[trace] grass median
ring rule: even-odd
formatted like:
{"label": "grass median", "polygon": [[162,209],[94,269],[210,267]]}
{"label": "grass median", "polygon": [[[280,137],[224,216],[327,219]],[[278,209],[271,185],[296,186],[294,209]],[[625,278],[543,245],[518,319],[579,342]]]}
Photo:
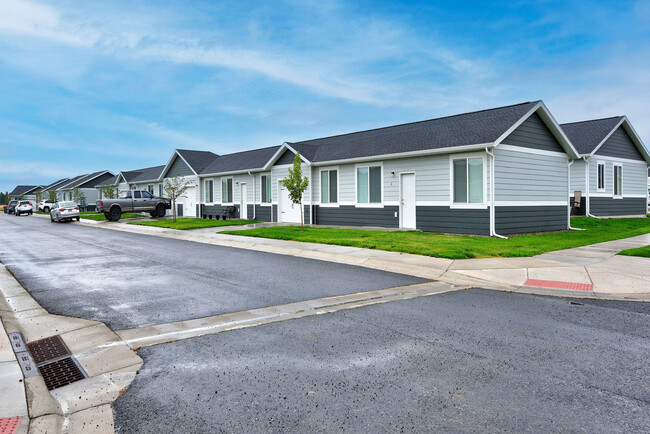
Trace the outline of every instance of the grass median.
{"label": "grass median", "polygon": [[613,219],[572,218],[572,227],[586,229],[582,231],[570,231],[519,235],[506,239],[409,231],[379,231],[347,229],[305,227],[303,232],[299,226],[286,226],[221,232],[226,234],[347,246],[399,252],[454,259],[505,257],[527,257],[552,251],[576,247],[640,235],[650,232],[650,218]]}
{"label": "grass median", "polygon": [[129,224],[173,229],[186,230],[208,228],[230,226],[237,226],[257,223],[256,221],[244,220],[217,220],[197,218],[178,218],[175,223],[172,219],[132,222],[127,223]]}
{"label": "grass median", "polygon": [[[94,211],[82,211],[79,216],[83,219],[87,219],[97,221],[102,221],[106,219],[103,213],[98,213]],[[124,213],[121,215],[121,219],[138,218],[149,218],[149,216],[147,215],[135,213]]]}
{"label": "grass median", "polygon": [[632,256],[643,257],[650,258],[650,244],[649,246],[645,246],[643,247],[624,250],[618,253],[619,255]]}

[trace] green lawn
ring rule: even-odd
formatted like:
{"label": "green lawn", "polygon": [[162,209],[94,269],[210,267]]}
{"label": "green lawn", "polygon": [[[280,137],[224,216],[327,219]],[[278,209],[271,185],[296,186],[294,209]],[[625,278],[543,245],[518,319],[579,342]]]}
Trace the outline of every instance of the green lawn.
{"label": "green lawn", "polygon": [[638,248],[624,250],[618,253],[619,255],[634,256],[645,257],[650,258],[650,245]]}
{"label": "green lawn", "polygon": [[523,257],[536,255],[551,251],[581,246],[650,233],[650,218],[614,219],[572,218],[572,227],[584,228],[584,231],[572,231],[514,236],[508,239],[417,232],[413,231],[403,232],[375,231],[326,228],[315,228],[305,227],[304,232],[297,226],[286,226],[222,232],[228,234],[358,247],[408,253],[453,259],[503,257]]}
{"label": "green lawn", "polygon": [[197,218],[178,218],[176,222],[170,219],[138,222],[129,222],[129,224],[147,226],[167,228],[171,229],[188,230],[205,228],[229,226],[236,226],[256,223],[258,222],[247,220],[217,220]]}
{"label": "green lawn", "polygon": [[[98,213],[94,211],[81,211],[79,216],[83,219],[86,219],[98,221],[102,221],[106,219],[103,213]],[[121,215],[121,219],[136,218],[148,218],[150,216],[136,213],[125,213]]]}

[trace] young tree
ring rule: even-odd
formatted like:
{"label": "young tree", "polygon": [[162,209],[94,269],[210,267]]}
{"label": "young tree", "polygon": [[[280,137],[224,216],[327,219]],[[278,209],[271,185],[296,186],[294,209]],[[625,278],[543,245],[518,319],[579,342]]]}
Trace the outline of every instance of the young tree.
{"label": "young tree", "polygon": [[5,205],[8,203],[7,198],[8,198],[8,194],[3,192],[0,192],[0,205]]}
{"label": "young tree", "polygon": [[72,189],[72,197],[74,201],[77,205],[78,205],[82,204],[80,203],[85,200],[85,196],[84,192],[82,192],[78,186]]}
{"label": "young tree", "polygon": [[299,152],[297,152],[294,159],[292,168],[289,168],[289,177],[283,180],[282,185],[289,191],[289,197],[294,204],[299,204],[300,208],[301,222],[301,231],[304,230],[304,222],[302,201],[302,197],[309,184],[308,178],[302,176],[301,161]]}
{"label": "young tree", "polygon": [[190,181],[185,180],[179,176],[176,175],[171,178],[165,180],[164,189],[166,196],[170,199],[172,203],[173,217],[173,221],[176,222],[177,215],[176,214],[176,202],[177,198],[181,196],[186,192],[190,185]]}
{"label": "young tree", "polygon": [[111,185],[105,185],[98,187],[98,188],[102,194],[102,197],[106,199],[113,199],[117,198],[118,193],[118,189],[117,186]]}
{"label": "young tree", "polygon": [[35,193],[35,200],[38,208],[38,204],[43,200],[43,191],[40,189],[38,189]]}
{"label": "young tree", "polygon": [[47,192],[48,200],[52,204],[58,201],[56,200],[58,199],[56,190],[48,190]]}
{"label": "young tree", "polygon": [[25,196],[26,195],[22,194],[18,197],[18,200],[25,200]]}

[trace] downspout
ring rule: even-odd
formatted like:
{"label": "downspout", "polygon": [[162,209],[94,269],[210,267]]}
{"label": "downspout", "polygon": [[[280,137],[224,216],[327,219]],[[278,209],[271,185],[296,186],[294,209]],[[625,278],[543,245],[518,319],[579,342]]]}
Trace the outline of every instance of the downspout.
{"label": "downspout", "polygon": [[256,182],[255,175],[253,175],[249,170],[247,175],[252,176],[253,180],[254,193],[253,208],[253,220],[256,220],[256,197],[257,199],[256,190]]}
{"label": "downspout", "polygon": [[[571,214],[571,204],[570,200],[571,186],[571,177],[570,173],[572,164],[574,164],[574,160],[569,159],[567,162],[568,163],[567,168],[567,226],[569,230],[583,230],[585,229],[571,227],[571,220],[570,222]],[[574,199],[575,201],[575,196]]]}
{"label": "downspout", "polygon": [[589,161],[587,157],[583,157],[585,161],[585,174],[586,188],[585,186],[586,192],[586,201],[585,216],[600,219],[600,217],[595,216],[590,213],[590,180]]}
{"label": "downspout", "polygon": [[496,233],[495,214],[495,184],[494,180],[495,178],[494,174],[495,170],[494,159],[494,154],[486,146],[485,150],[490,160],[490,208],[489,212],[490,220],[490,236],[493,236],[504,239],[508,239],[509,238]]}

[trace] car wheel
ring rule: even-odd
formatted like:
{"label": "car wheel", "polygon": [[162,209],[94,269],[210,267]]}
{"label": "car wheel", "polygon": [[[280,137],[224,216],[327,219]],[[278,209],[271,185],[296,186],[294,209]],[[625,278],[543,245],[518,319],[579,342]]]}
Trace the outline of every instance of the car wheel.
{"label": "car wheel", "polygon": [[54,222],[54,219],[52,215],[50,213],[50,218],[51,222]]}
{"label": "car wheel", "polygon": [[164,217],[166,213],[166,209],[165,209],[164,205],[160,204],[156,207],[156,216],[160,218],[160,217]]}
{"label": "car wheel", "polygon": [[76,221],[79,222],[80,221],[80,217],[76,217]]}
{"label": "car wheel", "polygon": [[121,210],[119,207],[115,206],[116,207],[111,208],[110,213],[111,221],[119,221],[121,217]]}
{"label": "car wheel", "polygon": [[18,212],[13,213],[16,215],[14,216],[18,216],[17,217],[21,214]]}
{"label": "car wheel", "polygon": [[109,221],[111,220],[110,215],[110,214],[106,212],[102,213],[104,214],[106,220]]}
{"label": "car wheel", "polygon": [[44,207],[43,209],[43,213],[44,212],[48,213],[50,210],[50,208],[48,207]]}

